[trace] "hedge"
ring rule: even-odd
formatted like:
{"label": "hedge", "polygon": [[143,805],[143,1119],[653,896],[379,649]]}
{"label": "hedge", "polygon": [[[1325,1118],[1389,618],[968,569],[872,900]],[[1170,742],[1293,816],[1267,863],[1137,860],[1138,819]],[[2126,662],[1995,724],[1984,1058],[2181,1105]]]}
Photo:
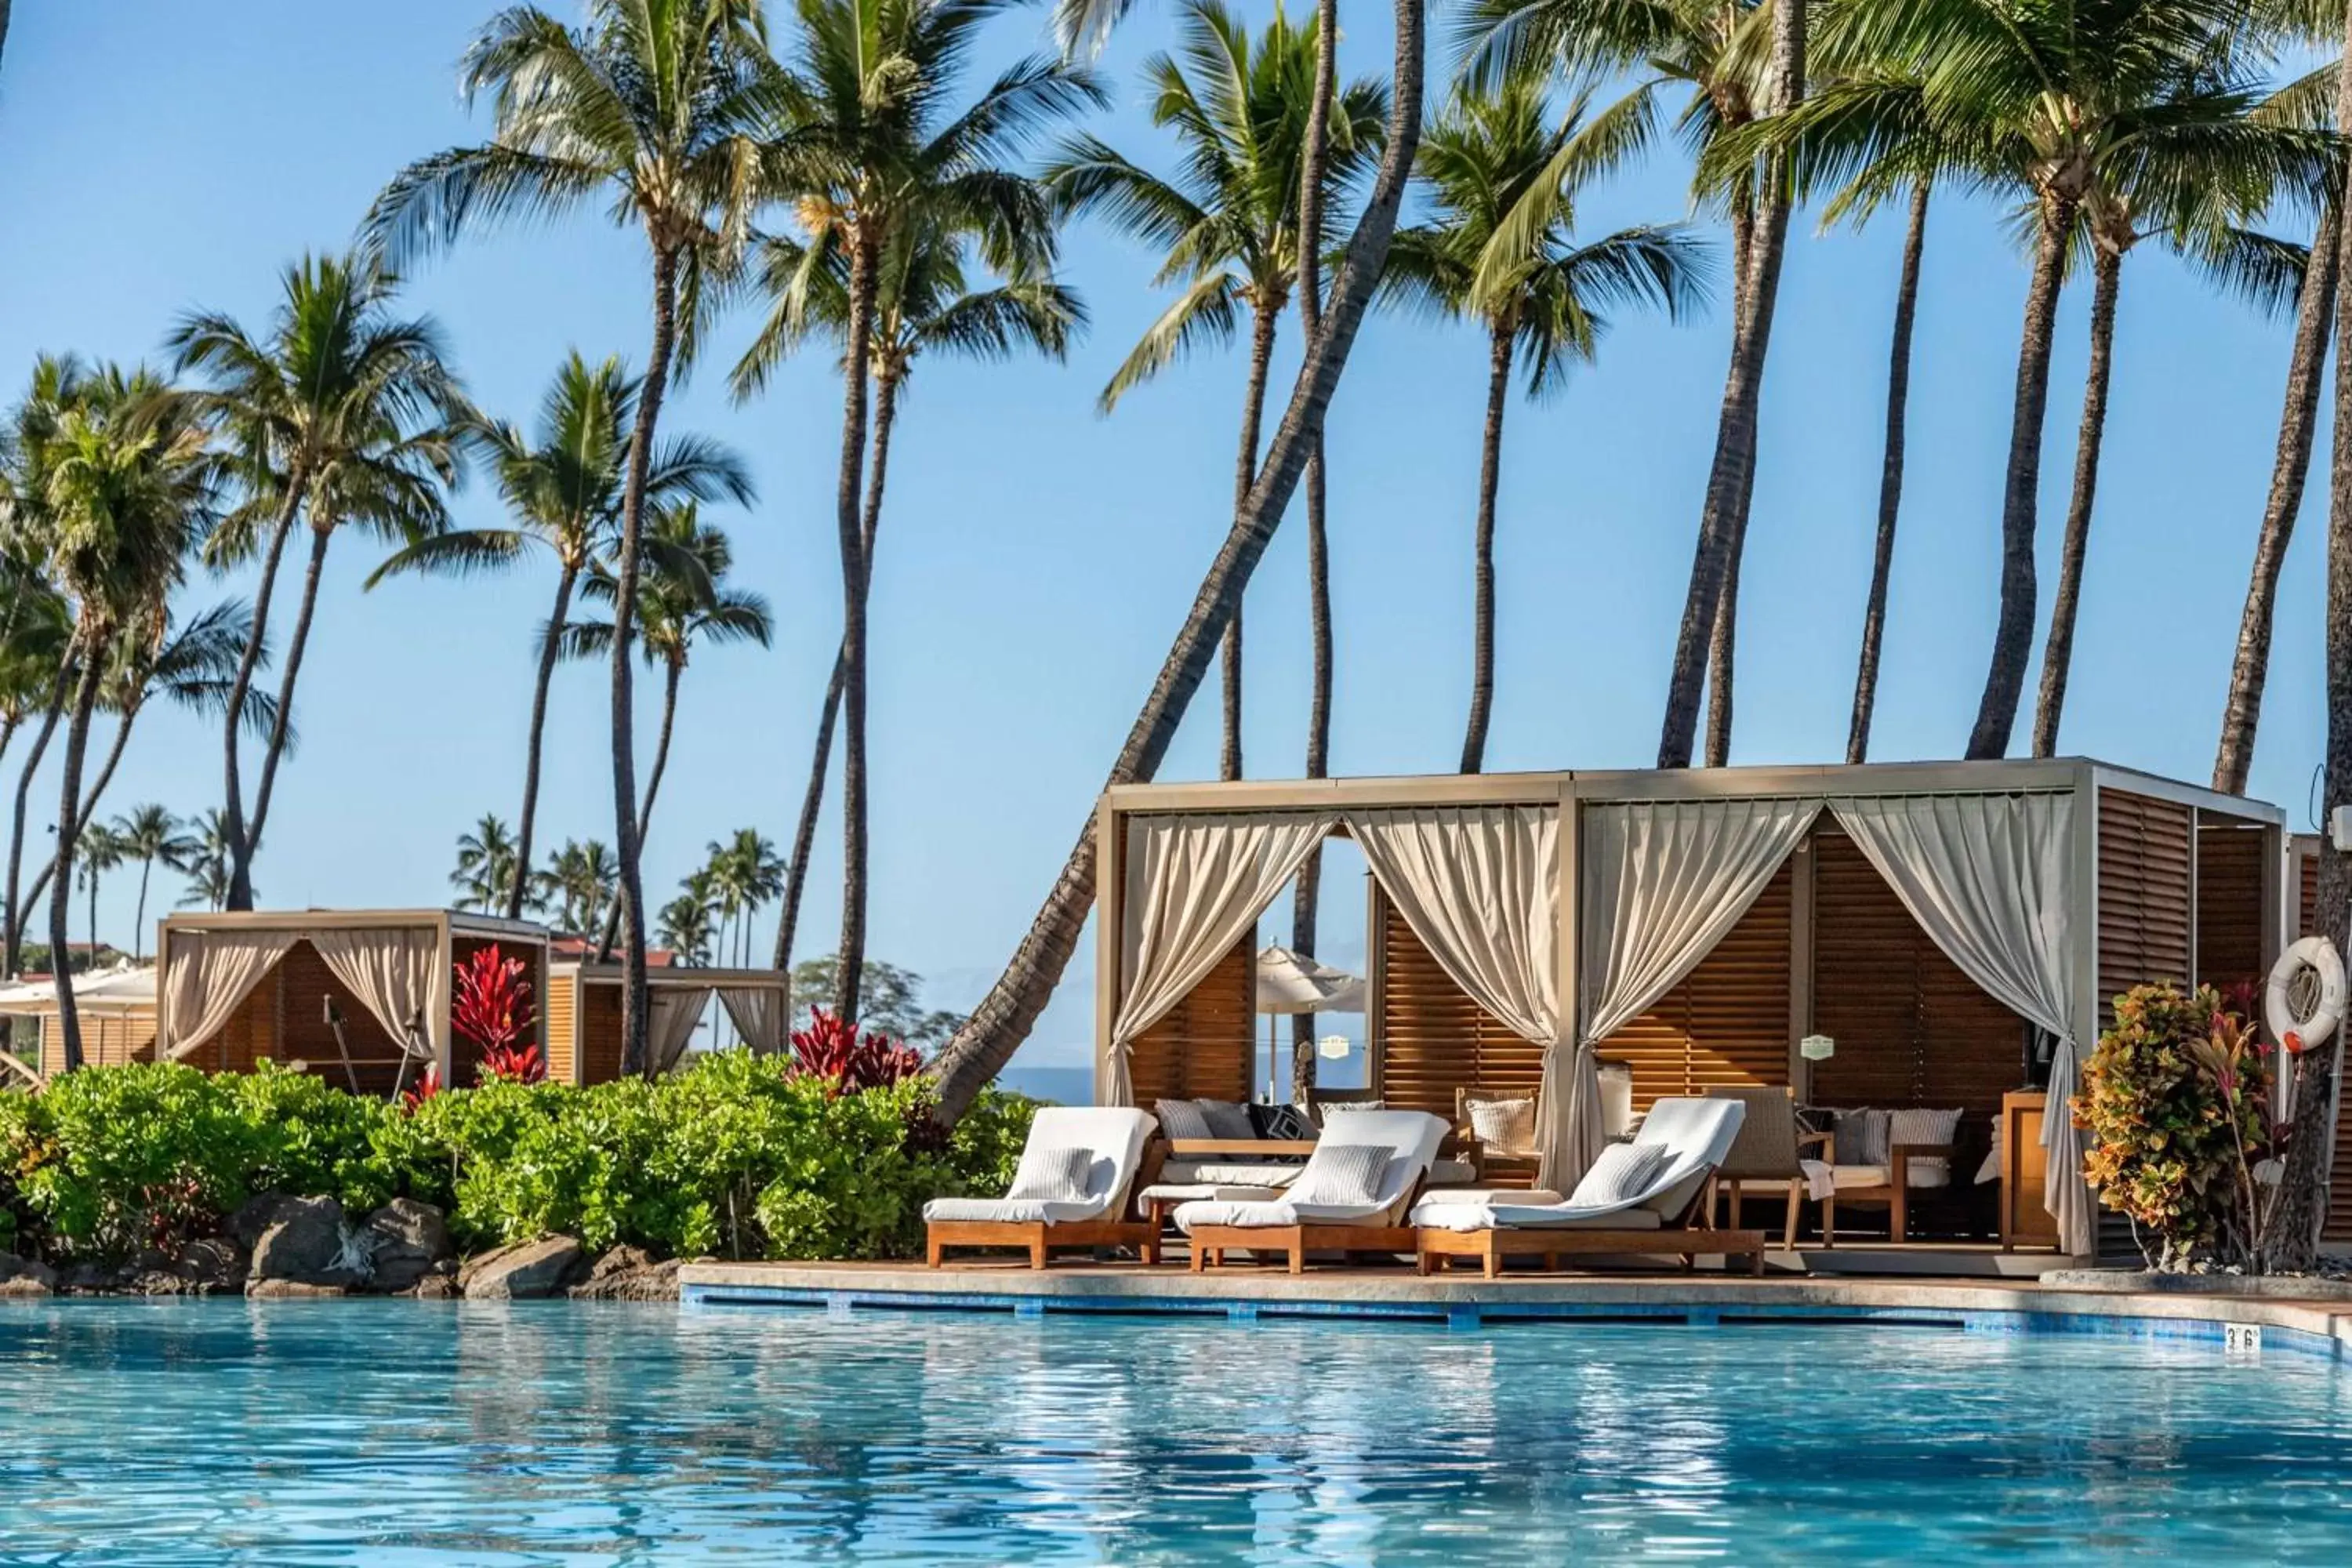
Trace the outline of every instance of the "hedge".
{"label": "hedge", "polygon": [[88,1068],[58,1078],[37,1093],[0,1093],[0,1247],[59,1262],[173,1252],[263,1191],[332,1196],[355,1212],[405,1195],[445,1208],[460,1247],[472,1250],[553,1232],[573,1235],[592,1249],[629,1242],[665,1255],[802,1259],[907,1256],[919,1247],[921,1203],[934,1195],[1000,1192],[1009,1184],[1034,1107],[1019,1096],[988,1090],[950,1131],[937,1126],[924,1079],[848,1093],[780,1059],[730,1050],[652,1083],[635,1079],[585,1088],[502,1081],[442,1093],[413,1108],[344,1093],[320,1079],[265,1065],[252,1073],[210,1075],[174,1063]]}

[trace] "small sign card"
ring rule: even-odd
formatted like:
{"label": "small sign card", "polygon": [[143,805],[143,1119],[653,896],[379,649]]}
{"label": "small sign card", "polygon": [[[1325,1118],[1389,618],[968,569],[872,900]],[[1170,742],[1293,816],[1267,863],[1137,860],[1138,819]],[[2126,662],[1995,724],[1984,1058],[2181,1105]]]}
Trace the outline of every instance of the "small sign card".
{"label": "small sign card", "polygon": [[1812,1035],[1804,1037],[1800,1044],[1800,1053],[1804,1059],[1817,1062],[1830,1059],[1834,1056],[1835,1045],[1832,1037],[1822,1035]]}

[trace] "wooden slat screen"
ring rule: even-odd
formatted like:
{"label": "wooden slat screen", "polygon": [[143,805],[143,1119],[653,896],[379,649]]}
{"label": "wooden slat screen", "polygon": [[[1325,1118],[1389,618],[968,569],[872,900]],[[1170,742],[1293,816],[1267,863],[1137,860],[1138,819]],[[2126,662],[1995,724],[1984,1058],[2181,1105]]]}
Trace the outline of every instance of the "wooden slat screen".
{"label": "wooden slat screen", "polygon": [[581,986],[576,974],[549,976],[542,1012],[548,1080],[552,1082],[573,1083],[576,1063],[573,1038],[577,993]]}
{"label": "wooden slat screen", "polygon": [[1835,1039],[1835,1055],[1811,1067],[1811,1100],[1835,1106],[1962,1108],[1973,1115],[1998,1112],[2002,1096],[2024,1079],[2027,1026],[2022,1019],[1981,990],[1935,945],[1849,836],[1825,826],[1813,838],[1813,1031]]}
{"label": "wooden slat screen", "polygon": [[1471,999],[1449,976],[1388,900],[1376,895],[1383,980],[1381,1040],[1376,1090],[1390,1108],[1424,1110],[1451,1121],[1455,1114],[1455,1091],[1462,1087],[1536,1094],[1541,1079],[1542,1046],[1516,1034]]}
{"label": "wooden slat screen", "polygon": [[2269,835],[2257,828],[2209,824],[2197,832],[2196,926],[2195,961],[2200,982],[2227,992],[2249,983],[2259,984],[2267,973],[2263,958],[2264,857]]}
{"label": "wooden slat screen", "polygon": [[2113,1021],[2113,998],[2141,984],[2186,981],[2190,965],[2192,814],[2189,807],[2115,789],[2103,789],[2099,794],[2097,842],[2098,983],[2102,1026]]}
{"label": "wooden slat screen", "polygon": [[579,997],[580,1028],[580,1081],[588,1084],[614,1081],[620,1078],[623,1043],[621,986],[616,983],[582,984]]}
{"label": "wooden slat screen", "polygon": [[1645,1109],[1659,1097],[1704,1093],[1717,1086],[1776,1086],[1789,1083],[1790,963],[1793,876],[1790,867],[1785,864],[1717,949],[1652,1009],[1601,1043],[1600,1055],[1631,1064],[1636,1109]]}
{"label": "wooden slat screen", "polygon": [[2317,916],[2319,866],[2319,855],[2315,850],[2307,854],[2298,854],[2294,858],[2299,870],[2298,881],[2299,890],[2297,936],[2317,933],[2319,929]]}
{"label": "wooden slat screen", "polygon": [[1255,932],[1252,931],[1167,1016],[1141,1033],[1130,1047],[1129,1068],[1137,1105],[1149,1110],[1157,1100],[1206,1098],[1246,1102],[1252,1096],[1255,1054]]}

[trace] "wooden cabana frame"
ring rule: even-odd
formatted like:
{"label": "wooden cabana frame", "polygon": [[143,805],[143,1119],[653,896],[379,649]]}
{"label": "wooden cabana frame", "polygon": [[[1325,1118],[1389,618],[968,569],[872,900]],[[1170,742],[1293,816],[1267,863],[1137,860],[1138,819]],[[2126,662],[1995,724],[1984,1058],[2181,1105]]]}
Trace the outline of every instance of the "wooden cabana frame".
{"label": "wooden cabana frame", "polygon": [[[1783,799],[1865,799],[1927,795],[2066,795],[2074,801],[2074,882],[2078,891],[2071,942],[2077,1013],[2072,1032],[2086,1055],[2117,993],[2145,980],[2241,981],[2266,971],[2285,941],[2288,868],[2284,815],[2276,807],[2087,758],[1669,771],[1622,770],[1482,775],[1121,785],[1106,792],[1097,806],[1097,1083],[1108,1080],[1114,1018],[1122,994],[1128,824],[1139,817],[1176,815],[1520,805],[1559,808],[1558,986],[1565,1014],[1579,1016],[1579,860],[1584,806],[1606,803]],[[1811,915],[1816,905],[1814,843],[1841,833],[1825,816],[1785,865],[1763,902],[1783,912],[1746,962],[1775,963],[1786,986],[1785,1015],[1757,1026],[1759,1059],[1726,1068],[1727,1073],[1781,1071],[1780,1081],[1804,1086],[1808,1068],[1797,1047],[1818,1016],[1842,1001],[1815,994],[1837,977],[1821,970]],[[1376,885],[1367,942],[1371,997],[1367,1022],[1372,1091],[1384,1092],[1390,1065],[1384,1037],[1395,988],[1409,977],[1391,973],[1380,939],[1381,895]],[[1979,1076],[2024,1076],[2023,1022],[1979,993],[2012,1054]],[[1508,1040],[1503,1068],[1533,1082],[1538,1047]],[[1831,962],[1859,962],[1863,949],[1853,940],[1827,954]],[[1850,884],[1858,854],[1831,857]],[[1975,1084],[1970,1096],[1999,1110],[1999,1094]],[[1203,986],[1227,981],[1223,966]],[[1150,1074],[1135,1063],[1138,1090]]]}
{"label": "wooden cabana frame", "polygon": [[[543,1016],[545,1023],[549,1080],[581,1085],[609,1081],[620,1077],[622,965],[582,960],[555,962],[550,966]],[[790,975],[773,969],[724,968],[662,964],[650,966],[646,973],[650,989],[755,991],[772,993],[785,1030],[791,1026]]]}
{"label": "wooden cabana frame", "polygon": [[[316,959],[315,951],[299,942],[258,981],[229,1022],[181,1059],[207,1070],[235,1070],[263,1056],[282,1062],[300,1060],[314,1073],[340,1079],[344,1068],[331,1031],[322,1019],[321,1000],[333,1000],[345,1019],[346,1036],[373,1066],[397,1061],[399,1047],[387,1032]],[[157,1040],[172,1038],[170,976],[175,953],[193,936],[223,931],[288,932],[299,938],[332,931],[424,930],[431,931],[445,977],[468,952],[490,944],[526,959],[536,997],[534,1040],[545,1051],[550,932],[535,923],[443,908],[173,913],[157,927]],[[442,1083],[458,1083],[460,1064],[447,1005],[429,1010],[423,1023]]]}

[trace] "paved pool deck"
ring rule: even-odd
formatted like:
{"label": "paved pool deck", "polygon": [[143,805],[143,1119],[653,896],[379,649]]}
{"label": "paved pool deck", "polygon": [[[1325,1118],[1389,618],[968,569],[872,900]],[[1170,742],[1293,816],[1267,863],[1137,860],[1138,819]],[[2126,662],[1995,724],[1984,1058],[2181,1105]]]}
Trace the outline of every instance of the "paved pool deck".
{"label": "paved pool deck", "polygon": [[2299,1351],[2352,1363],[2352,1298],[2092,1289],[2078,1285],[1980,1279],[1759,1278],[1706,1271],[1481,1279],[1469,1274],[1423,1279],[1407,1268],[1325,1268],[1298,1276],[1246,1267],[1195,1276],[1179,1266],[1066,1262],[1039,1272],[1016,1262],[981,1260],[933,1269],[901,1264],[693,1263],[680,1270],[682,1310],[817,1309],[837,1316],[865,1310],[971,1310],[1033,1317],[1065,1314],[1208,1316],[1245,1322],[1273,1318],[1415,1321],[1463,1331],[1511,1321],[1656,1321],[1706,1328],[1771,1322],[1853,1321],[2000,1333],[2074,1332],[2226,1342],[2231,1326],[2260,1328],[2263,1348]]}

